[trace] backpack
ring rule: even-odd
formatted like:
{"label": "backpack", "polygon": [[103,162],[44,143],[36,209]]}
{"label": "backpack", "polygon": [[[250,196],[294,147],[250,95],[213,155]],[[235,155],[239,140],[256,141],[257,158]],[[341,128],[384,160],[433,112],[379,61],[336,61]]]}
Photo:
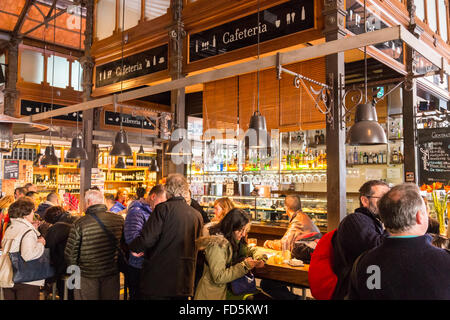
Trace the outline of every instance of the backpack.
{"label": "backpack", "polygon": [[311,256],[311,262],[309,268],[308,277],[311,293],[315,299],[322,300],[330,300],[332,297],[339,278],[337,276],[333,270],[333,250],[332,239],[337,229],[332,230],[334,231],[329,232],[322,237],[317,244],[317,245]]}

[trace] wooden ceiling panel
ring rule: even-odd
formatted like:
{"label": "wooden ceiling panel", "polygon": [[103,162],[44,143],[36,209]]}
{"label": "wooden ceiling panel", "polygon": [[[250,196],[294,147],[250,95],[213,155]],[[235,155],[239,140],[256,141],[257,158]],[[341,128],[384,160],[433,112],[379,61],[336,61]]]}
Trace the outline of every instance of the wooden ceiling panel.
{"label": "wooden ceiling panel", "polygon": [[[0,3],[0,11],[1,11],[13,14],[19,16],[22,9],[25,4],[26,0],[1,0]],[[1,24],[1,20],[0,20],[0,26]]]}
{"label": "wooden ceiling panel", "polygon": [[14,28],[18,19],[15,15],[12,15],[5,13],[0,12],[0,29],[3,30],[8,31],[12,31]]}

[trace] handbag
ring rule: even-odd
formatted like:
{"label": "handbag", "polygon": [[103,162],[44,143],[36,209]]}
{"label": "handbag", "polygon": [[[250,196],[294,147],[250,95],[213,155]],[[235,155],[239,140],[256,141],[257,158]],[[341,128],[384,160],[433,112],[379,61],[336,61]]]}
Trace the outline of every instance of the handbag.
{"label": "handbag", "polygon": [[50,252],[49,248],[44,249],[44,253],[38,258],[33,260],[27,261],[24,260],[21,254],[21,244],[24,236],[29,232],[34,230],[30,229],[22,235],[19,246],[19,252],[9,253],[9,258],[10,256],[13,272],[13,283],[20,283],[31,282],[33,281],[46,279],[54,276],[55,272],[53,267],[50,262]]}
{"label": "handbag", "polygon": [[90,215],[95,219],[109,239],[113,245],[118,251],[118,264],[119,272],[126,274],[128,273],[128,261],[126,253],[124,251],[118,243],[117,239],[116,238],[112,233],[110,230],[108,230],[101,220],[94,214]]}
{"label": "handbag", "polygon": [[230,288],[232,293],[237,296],[240,295],[253,293],[257,290],[256,287],[256,281],[254,275],[250,272],[249,272],[242,277],[232,281],[230,284]]}
{"label": "handbag", "polygon": [[0,287],[3,288],[11,288],[14,286],[13,275],[13,270],[10,257],[9,254],[8,255],[13,240],[8,240],[7,244],[6,244],[3,252],[0,257]]}

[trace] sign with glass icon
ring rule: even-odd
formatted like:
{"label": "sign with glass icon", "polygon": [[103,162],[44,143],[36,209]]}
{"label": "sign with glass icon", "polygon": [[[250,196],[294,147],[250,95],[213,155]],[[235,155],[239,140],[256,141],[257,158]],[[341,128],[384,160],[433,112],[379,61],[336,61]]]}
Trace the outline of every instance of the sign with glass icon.
{"label": "sign with glass icon", "polygon": [[[22,99],[20,105],[20,116],[28,116],[40,113],[67,107],[66,105],[62,105],[56,104],[46,103]],[[78,121],[82,122],[82,112],[80,112],[73,112],[65,115],[57,116],[53,117],[53,119],[73,122],[77,122],[77,113],[78,113]]]}
{"label": "sign with glass icon", "polygon": [[142,76],[168,69],[168,45],[166,44],[161,46],[157,47],[129,56],[116,60],[96,67],[95,76],[95,84],[97,88]]}
{"label": "sign with glass icon", "polygon": [[314,0],[292,0],[282,4],[260,11],[259,16],[259,26],[258,23],[258,13],[253,14],[201,32],[189,35],[189,63],[206,58],[218,55],[249,46],[254,45],[258,43],[258,32],[260,38],[259,43],[313,28],[315,19],[314,10]]}

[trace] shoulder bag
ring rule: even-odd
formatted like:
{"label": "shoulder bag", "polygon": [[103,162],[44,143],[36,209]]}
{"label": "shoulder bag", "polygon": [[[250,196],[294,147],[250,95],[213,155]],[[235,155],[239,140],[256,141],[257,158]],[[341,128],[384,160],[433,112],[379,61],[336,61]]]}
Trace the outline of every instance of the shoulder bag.
{"label": "shoulder bag", "polygon": [[43,254],[38,258],[33,260],[27,261],[24,260],[21,254],[21,246],[24,236],[29,232],[34,230],[30,229],[22,235],[19,245],[19,251],[13,253],[9,252],[9,258],[10,256],[13,272],[13,283],[22,283],[35,281],[39,280],[43,280],[54,276],[55,272],[53,267],[50,262],[50,253],[49,248],[45,248]]}
{"label": "shoulder bag", "polygon": [[8,253],[12,244],[13,240],[8,240],[2,253],[0,257],[0,287],[3,288],[11,288],[14,286],[13,277],[13,270],[10,257]]}
{"label": "shoulder bag", "polygon": [[108,237],[113,246],[118,250],[118,264],[119,272],[126,274],[128,273],[128,267],[127,256],[123,249],[119,246],[119,242],[111,231],[107,229],[103,222],[94,214],[90,214],[96,221]]}

